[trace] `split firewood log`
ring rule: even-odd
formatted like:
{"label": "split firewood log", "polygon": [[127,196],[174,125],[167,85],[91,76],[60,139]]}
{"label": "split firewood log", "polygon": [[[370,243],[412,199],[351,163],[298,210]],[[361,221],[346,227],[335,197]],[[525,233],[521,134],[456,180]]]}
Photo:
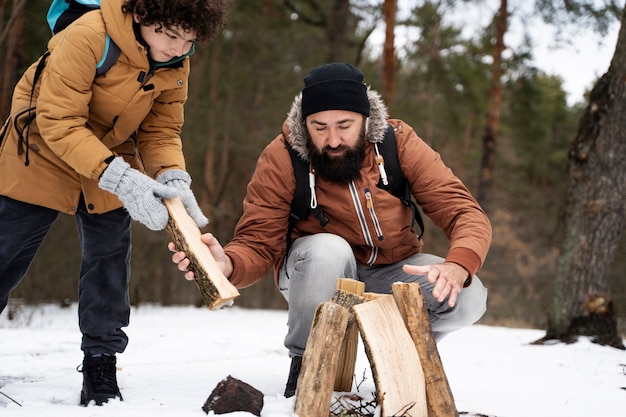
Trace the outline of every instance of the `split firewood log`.
{"label": "split firewood log", "polygon": [[190,217],[179,198],[163,200],[169,212],[170,216],[166,230],[179,251],[184,251],[190,261],[189,270],[194,271],[195,282],[206,305],[211,309],[216,309],[231,304],[239,294],[238,290],[231,284],[218,267],[209,249],[200,239],[201,233],[194,220]]}
{"label": "split firewood log", "polygon": [[351,311],[353,306],[366,301],[363,296],[365,287],[364,283],[353,279],[343,278],[337,279],[337,289],[330,301],[340,305],[350,312],[347,328],[340,354],[337,370],[335,377],[334,390],[340,392],[347,392],[351,391],[354,379],[354,374],[358,348],[358,328],[356,324],[356,319]]}
{"label": "split firewood log", "polygon": [[392,284],[392,292],[404,321],[418,353],[424,374],[426,386],[426,391],[429,410],[429,417],[459,417],[454,400],[435,341],[431,325],[421,289],[418,283],[397,283]]}
{"label": "split firewood log", "polygon": [[428,410],[426,396],[424,375],[418,354],[392,295],[381,295],[373,300],[354,306],[353,309],[371,367],[376,387],[378,403],[381,407],[381,417],[399,416],[428,417]]}
{"label": "split firewood log", "polygon": [[297,384],[296,398],[294,410],[299,417],[317,417],[328,415],[332,396],[336,370],[343,340],[346,333],[349,312],[340,305],[329,302],[323,302],[318,305],[302,360],[302,366]]}

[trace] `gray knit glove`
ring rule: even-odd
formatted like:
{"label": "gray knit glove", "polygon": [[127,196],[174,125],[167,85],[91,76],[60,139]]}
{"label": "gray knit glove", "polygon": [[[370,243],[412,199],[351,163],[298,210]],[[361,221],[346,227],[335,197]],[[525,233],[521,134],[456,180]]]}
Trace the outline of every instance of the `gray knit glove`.
{"label": "gray knit glove", "polygon": [[181,193],[174,188],[165,186],[130,166],[122,157],[116,157],[103,172],[98,184],[101,189],[108,191],[118,196],[131,218],[143,224],[151,230],[162,230],[167,225],[169,214],[162,200],[178,197]]}
{"label": "gray knit glove", "polygon": [[160,174],[156,179],[160,183],[179,190],[179,196],[186,210],[199,227],[205,227],[209,222],[208,218],[204,216],[190,187],[192,181],[190,175],[185,171],[178,169],[170,169]]}

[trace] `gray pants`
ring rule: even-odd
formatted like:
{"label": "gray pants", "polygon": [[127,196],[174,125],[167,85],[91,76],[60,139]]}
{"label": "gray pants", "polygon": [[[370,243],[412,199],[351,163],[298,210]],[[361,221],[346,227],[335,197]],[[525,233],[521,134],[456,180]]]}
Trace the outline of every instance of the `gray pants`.
{"label": "gray pants", "polygon": [[304,351],[315,312],[319,303],[330,300],[335,290],[337,278],[351,278],[364,282],[366,292],[390,294],[393,282],[417,282],[421,287],[436,341],[441,340],[446,334],[470,325],[480,319],[486,310],[487,290],[475,275],[471,285],[460,292],[454,307],[449,307],[446,300],[439,302],[431,295],[434,284],[429,283],[425,276],[407,274],[402,271],[403,264],[423,265],[441,263],[445,259],[429,254],[416,254],[397,264],[369,266],[356,263],[351,247],[344,239],[336,235],[323,233],[300,238],[293,242],[290,252],[280,271],[279,278],[279,289],[289,304],[288,317],[288,332],[285,338],[285,345],[292,356],[301,356]]}

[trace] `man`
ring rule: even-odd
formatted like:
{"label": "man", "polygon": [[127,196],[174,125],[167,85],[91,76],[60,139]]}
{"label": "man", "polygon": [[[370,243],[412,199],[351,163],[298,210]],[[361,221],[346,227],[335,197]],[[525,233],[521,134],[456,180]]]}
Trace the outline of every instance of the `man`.
{"label": "man", "polygon": [[[436,340],[441,340],[447,333],[475,323],[485,312],[487,291],[475,274],[484,262],[491,241],[491,227],[487,216],[463,184],[409,125],[400,120],[387,120],[387,110],[379,95],[363,83],[363,73],[349,64],[333,63],[314,68],[304,79],[305,88],[295,99],[280,134],[263,151],[247,190],[243,214],[237,225],[233,239],[224,247],[209,233],[202,236],[225,275],[240,289],[258,282],[273,265],[277,285],[289,304],[287,334],[285,340],[292,362],[285,392],[286,397],[294,396],[302,357],[316,308],[321,302],[329,300],[335,290],[337,277],[346,277],[363,281],[367,292],[390,293],[393,282],[418,282],[422,288]],[[411,228],[412,212],[400,199],[376,186],[386,167],[377,160],[377,144],[382,141],[387,123],[394,127],[400,165],[415,198],[424,211],[451,241],[445,258],[421,253],[423,243]],[[323,211],[328,221],[324,227],[314,215],[300,221],[294,226],[289,252],[286,238],[290,208],[296,184],[289,153],[284,142],[289,142],[302,159],[310,163],[312,199]],[[171,257],[181,271],[187,271],[189,261],[183,252],[177,252]],[[184,277],[193,280],[193,273],[189,270]]]}
{"label": "man", "polygon": [[[131,218],[154,230],[165,229],[169,215],[161,199],[179,196],[199,227],[209,222],[202,213],[190,188],[191,179],[186,170],[180,135],[184,119],[183,110],[187,99],[190,59],[197,41],[207,41],[215,37],[225,24],[226,2],[222,0],[111,0],[101,3],[101,9],[87,12],[50,40],[47,54],[29,68],[17,84],[13,96],[11,114],[0,131],[0,313],[5,308],[12,290],[18,286],[60,211],[75,216],[83,258],[80,271],[78,319],[82,335],[81,348],[84,353],[81,404],[86,406],[93,401],[99,406],[113,398],[123,399],[116,380],[116,353],[124,352],[129,338],[122,329],[129,324],[130,308],[129,285],[131,246]],[[94,76],[108,37],[120,48],[119,57],[104,76]],[[82,6],[73,1],[68,7]]]}

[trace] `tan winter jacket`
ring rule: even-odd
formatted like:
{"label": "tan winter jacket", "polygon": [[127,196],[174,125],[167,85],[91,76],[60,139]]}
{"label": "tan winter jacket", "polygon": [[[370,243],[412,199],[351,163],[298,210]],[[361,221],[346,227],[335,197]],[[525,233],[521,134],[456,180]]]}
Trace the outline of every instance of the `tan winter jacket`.
{"label": "tan winter jacket", "polygon": [[[350,243],[358,262],[371,265],[396,263],[422,250],[423,242],[417,238],[412,226],[412,212],[398,198],[376,186],[381,176],[375,160],[374,143],[383,140],[385,126],[390,122],[395,128],[402,171],[410,183],[412,192],[423,211],[449,237],[450,245],[446,259],[462,266],[472,274],[476,273],[483,263],[491,241],[491,225],[485,213],[463,184],[442,161],[439,155],[422,140],[409,125],[399,120],[387,120],[387,111],[378,94],[370,90],[368,93],[371,107],[367,133],[366,157],[362,165],[360,178],[349,185],[336,185],[317,177],[315,191],[319,205],[330,222],[323,228],[313,215],[296,224],[292,238],[324,232],[339,235]],[[304,159],[308,160],[306,146],[305,125],[301,118],[301,95],[295,99],[282,131],[263,151],[247,189],[243,214],[236,228],[233,240],[225,246],[226,253],[232,258],[234,268],[230,281],[239,288],[251,285],[262,278],[273,265],[276,277],[285,256],[288,218],[295,187],[295,178],[289,154],[284,143],[286,137]]]}
{"label": "tan winter jacket", "polygon": [[[137,155],[141,156],[147,174],[153,177],[170,168],[185,169],[180,133],[183,122],[183,106],[188,93],[189,58],[151,72],[146,48],[135,39],[132,23],[132,15],[121,12],[122,0],[103,1],[101,11],[89,12],[50,40],[48,47],[50,54],[31,101],[31,89],[36,62],[29,68],[15,88],[10,116],[3,128],[6,132],[0,148],[0,194],[21,201],[46,207],[74,215],[82,191],[88,210],[93,213],[104,213],[122,206],[116,196],[99,188],[96,182],[106,166],[105,160],[114,154],[122,156],[134,167],[139,167]],[[118,60],[103,76],[95,77],[96,66],[103,54],[107,32],[121,50]],[[36,106],[36,119],[27,127],[28,113],[21,113],[30,106]],[[28,154],[25,141],[18,143],[18,129],[24,129],[23,136],[28,132]]]}

